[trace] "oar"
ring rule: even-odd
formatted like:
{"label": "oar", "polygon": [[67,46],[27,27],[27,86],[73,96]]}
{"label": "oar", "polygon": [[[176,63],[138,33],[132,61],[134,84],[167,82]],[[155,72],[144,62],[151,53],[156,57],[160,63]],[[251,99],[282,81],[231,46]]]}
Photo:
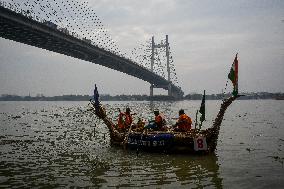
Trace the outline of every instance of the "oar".
{"label": "oar", "polygon": [[[123,143],[124,147],[125,150],[126,148],[126,144],[128,140],[129,135],[132,129],[133,124],[131,124],[127,133],[125,136]],[[136,115],[136,113],[135,113],[131,115]]]}
{"label": "oar", "polygon": [[[136,148],[136,154],[138,157],[139,151],[139,144],[137,139]],[[145,130],[144,129],[143,127],[141,134],[140,132],[140,141],[142,141],[143,134]]]}
{"label": "oar", "polygon": [[126,148],[126,144],[128,140],[128,137],[131,131],[132,127],[132,125],[130,125],[130,127],[126,135],[125,136],[123,143],[124,147],[125,150]]}

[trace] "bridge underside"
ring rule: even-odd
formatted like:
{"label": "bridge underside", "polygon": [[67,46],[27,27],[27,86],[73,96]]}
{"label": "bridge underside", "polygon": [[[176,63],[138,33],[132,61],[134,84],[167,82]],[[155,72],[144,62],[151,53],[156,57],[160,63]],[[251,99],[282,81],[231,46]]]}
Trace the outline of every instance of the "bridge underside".
{"label": "bridge underside", "polygon": [[[20,14],[11,11],[0,6],[0,37],[48,50],[69,56],[101,65],[119,71],[146,81],[152,84],[156,87],[162,88],[167,90],[169,86],[169,82],[164,78],[137,64],[130,60],[98,47],[80,39],[74,37],[74,36],[62,33],[58,30],[51,28],[42,23],[30,19]],[[173,93],[177,97],[183,96],[183,91],[178,87],[174,85],[171,85],[171,89]]]}

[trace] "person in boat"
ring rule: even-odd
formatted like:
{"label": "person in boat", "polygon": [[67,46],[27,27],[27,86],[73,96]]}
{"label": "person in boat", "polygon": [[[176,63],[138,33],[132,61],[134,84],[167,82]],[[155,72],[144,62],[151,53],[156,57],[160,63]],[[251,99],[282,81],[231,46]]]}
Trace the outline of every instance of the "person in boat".
{"label": "person in boat", "polygon": [[183,109],[179,110],[179,118],[177,122],[174,126],[174,128],[175,126],[174,131],[182,132],[186,132],[190,130],[191,129],[192,121],[190,117],[185,114]]}
{"label": "person in boat", "polygon": [[159,112],[159,110],[154,110],[155,120],[150,121],[148,125],[143,128],[147,129],[160,130],[160,131],[162,130],[166,130],[166,126],[165,128],[166,122],[164,118]]}
{"label": "person in boat", "polygon": [[130,113],[131,111],[129,107],[127,107],[125,112],[120,112],[118,119],[118,124],[117,124],[119,129],[124,130],[129,128],[132,123],[133,119],[132,120],[132,115]]}

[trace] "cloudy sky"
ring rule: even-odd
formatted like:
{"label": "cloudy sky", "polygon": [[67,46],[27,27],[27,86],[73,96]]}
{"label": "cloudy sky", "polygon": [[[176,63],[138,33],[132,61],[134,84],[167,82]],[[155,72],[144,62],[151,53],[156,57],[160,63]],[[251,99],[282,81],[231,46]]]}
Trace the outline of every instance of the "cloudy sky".
{"label": "cloudy sky", "polygon": [[[121,49],[126,52],[131,50],[147,40],[153,35],[157,41],[162,40],[167,33],[169,40],[180,85],[186,94],[191,93],[202,93],[204,88],[208,94],[215,93],[221,93],[225,86],[228,72],[236,53],[239,52],[239,87],[241,92],[284,92],[284,1],[280,0],[240,0],[236,1],[220,0],[213,1],[209,0],[117,0],[89,0],[89,4],[100,18],[112,37]],[[67,94],[92,94],[93,84],[97,83],[102,93],[114,95],[119,94],[149,94],[149,88],[150,84],[138,79],[108,68],[66,56],[0,38],[0,94],[35,95],[41,93],[48,96]],[[156,94],[164,91],[155,90]]]}

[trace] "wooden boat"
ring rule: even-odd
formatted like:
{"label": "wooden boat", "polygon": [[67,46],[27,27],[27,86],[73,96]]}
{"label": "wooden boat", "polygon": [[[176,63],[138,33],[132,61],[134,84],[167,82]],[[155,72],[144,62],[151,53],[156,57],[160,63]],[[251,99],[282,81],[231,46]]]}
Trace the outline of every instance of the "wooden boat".
{"label": "wooden boat", "polygon": [[[233,96],[223,100],[219,111],[211,127],[207,129],[202,130],[198,129],[192,129],[187,132],[175,132],[174,130],[162,131],[154,131],[146,129],[139,127],[140,123],[130,126],[129,130],[125,131],[119,130],[115,123],[112,122],[110,118],[107,117],[105,109],[103,109],[98,99],[97,87],[95,85],[94,95],[94,99],[93,103],[94,109],[96,116],[102,120],[109,129],[110,135],[111,143],[115,145],[121,146],[126,149],[133,149],[154,152],[177,153],[201,153],[206,154],[215,152],[216,147],[220,128],[225,112],[232,102],[239,97],[238,92],[238,65],[237,54],[236,56],[231,69],[228,77],[232,82],[234,87]],[[205,100],[205,91],[204,93],[204,102]]]}
{"label": "wooden boat", "polygon": [[214,152],[216,148],[220,128],[226,109],[230,106],[232,102],[241,95],[235,95],[223,100],[222,104],[213,124],[210,128],[202,130],[196,129],[192,129],[188,132],[174,132],[173,130],[165,131],[157,131],[143,130],[138,131],[132,128],[136,127],[137,125],[130,126],[129,131],[120,131],[116,125],[111,120],[106,114],[105,110],[100,104],[97,106],[94,105],[94,111],[97,117],[101,119],[108,128],[110,133],[111,144],[120,146],[126,149],[138,150],[152,152],[177,153],[189,153],[206,154]]}

